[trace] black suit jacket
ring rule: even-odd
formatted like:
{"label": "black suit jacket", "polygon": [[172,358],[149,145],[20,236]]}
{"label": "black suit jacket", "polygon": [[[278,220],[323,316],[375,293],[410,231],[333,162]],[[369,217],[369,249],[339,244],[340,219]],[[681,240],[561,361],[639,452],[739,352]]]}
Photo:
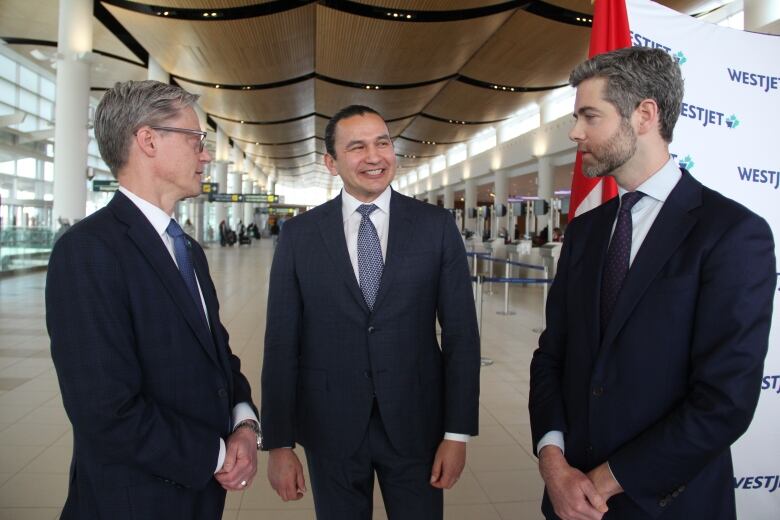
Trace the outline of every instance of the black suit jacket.
{"label": "black suit jacket", "polygon": [[225,492],[213,478],[219,451],[219,438],[229,436],[232,407],[239,402],[251,402],[249,383],[240,372],[240,363],[228,347],[228,334],[220,322],[217,296],[202,249],[192,239],[192,258],[208,311],[211,328],[204,324],[175,264],[156,231],[138,208],[119,191],[106,207],[78,223],[57,241],[51,256],[46,287],[46,320],[64,404],[73,426],[74,442],[69,491],[62,517],[84,519],[221,518]]}
{"label": "black suit jacket", "polygon": [[[626,493],[611,498],[606,519],[734,519],[735,511],[730,445],[748,428],[759,396],[764,357],[767,351],[775,278],[774,244],[768,223],[739,204],[707,188],[685,172],[666,201],[639,250],[619,294],[614,312],[602,338],[599,332],[599,299],[602,267],[618,205],[617,198],[575,219],[567,230],[556,277],[547,302],[547,325],[531,364],[530,412],[534,447],[545,433],[555,429],[565,433],[565,455],[570,464],[586,472],[606,460]],[[555,518],[546,495],[542,510],[551,518]]]}
{"label": "black suit jacket", "polygon": [[[384,270],[373,313],[366,306],[349,258],[345,239],[340,196],[284,224],[271,271],[262,384],[262,420],[265,449],[303,444],[309,452],[341,457],[354,452],[366,430],[375,398],[392,446],[405,455],[430,455],[447,431],[475,435],[477,431],[480,355],[475,309],[463,243],[451,215],[444,210],[392,192],[390,205],[388,245]],[[442,328],[441,347],[436,334],[437,315]]]}

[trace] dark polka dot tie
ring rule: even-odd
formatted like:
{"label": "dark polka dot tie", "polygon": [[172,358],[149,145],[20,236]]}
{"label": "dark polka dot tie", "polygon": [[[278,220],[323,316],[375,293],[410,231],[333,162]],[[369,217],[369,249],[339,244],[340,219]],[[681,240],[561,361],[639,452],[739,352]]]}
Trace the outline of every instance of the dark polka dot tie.
{"label": "dark polka dot tie", "polygon": [[383,268],[383,259],[380,241],[375,227],[369,217],[372,212],[378,208],[373,204],[364,204],[357,207],[357,212],[361,214],[361,220],[358,232],[357,249],[359,280],[360,287],[368,307],[372,312],[381,280]]}
{"label": "dark polka dot tie", "polygon": [[187,288],[195,303],[202,320],[207,323],[200,297],[190,251],[191,245],[189,239],[175,220],[171,219],[166,231],[173,240],[174,246],[174,251],[179,270]]}
{"label": "dark polka dot tie", "polygon": [[602,276],[600,314],[600,324],[602,335],[605,330],[613,311],[620,290],[629,268],[629,264],[632,241],[632,222],[631,209],[645,194],[641,192],[628,192],[622,196],[616,224],[608,250]]}

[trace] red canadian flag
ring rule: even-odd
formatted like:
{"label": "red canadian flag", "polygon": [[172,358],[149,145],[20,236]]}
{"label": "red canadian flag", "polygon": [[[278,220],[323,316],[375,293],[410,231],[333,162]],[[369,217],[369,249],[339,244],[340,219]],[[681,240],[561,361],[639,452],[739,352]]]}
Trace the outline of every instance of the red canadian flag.
{"label": "red canadian flag", "polygon": [[[601,53],[630,46],[630,35],[625,0],[596,0],[595,5],[589,51],[589,58]],[[570,205],[570,215],[576,216],[596,207],[617,195],[617,187],[613,177],[589,178],[582,173],[582,164],[581,153],[577,151],[572,182]]]}

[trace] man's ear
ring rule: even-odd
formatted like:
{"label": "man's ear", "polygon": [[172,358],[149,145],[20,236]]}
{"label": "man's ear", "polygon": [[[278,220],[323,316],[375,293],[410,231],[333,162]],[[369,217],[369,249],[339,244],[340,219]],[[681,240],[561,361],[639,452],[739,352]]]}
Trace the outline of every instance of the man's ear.
{"label": "man's ear", "polygon": [[335,163],[336,159],[327,152],[324,156],[324,160],[326,168],[328,169],[332,176],[338,176],[338,171]]}
{"label": "man's ear", "polygon": [[134,134],[135,141],[142,153],[149,157],[155,157],[159,149],[157,139],[158,135],[148,127],[143,127]]}
{"label": "man's ear", "polygon": [[647,98],[641,101],[635,110],[634,114],[637,122],[637,134],[645,134],[651,131],[659,131],[660,127],[659,114],[658,106],[655,100]]}

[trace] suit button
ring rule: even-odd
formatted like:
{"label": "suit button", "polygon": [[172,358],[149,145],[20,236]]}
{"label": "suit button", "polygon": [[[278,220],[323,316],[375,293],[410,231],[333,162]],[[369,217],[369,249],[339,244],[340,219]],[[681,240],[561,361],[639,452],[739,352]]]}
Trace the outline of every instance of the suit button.
{"label": "suit button", "polygon": [[369,326],[367,330],[369,334],[371,334],[375,331],[375,327],[373,326]]}
{"label": "suit button", "polygon": [[666,507],[668,504],[668,503],[667,499],[664,498],[659,501],[659,506],[662,508]]}
{"label": "suit button", "polygon": [[373,378],[372,377],[372,375],[370,371],[366,370],[365,372],[364,370],[364,376],[369,379]]}
{"label": "suit button", "polygon": [[220,388],[219,390],[218,388],[217,395],[220,397],[227,397],[227,390],[223,388]]}
{"label": "suit button", "polygon": [[593,447],[592,445],[588,445],[586,448],[588,455],[592,455],[593,451]]}
{"label": "suit button", "polygon": [[603,387],[595,387],[592,392],[593,396],[598,397],[600,397],[603,393],[604,390]]}

